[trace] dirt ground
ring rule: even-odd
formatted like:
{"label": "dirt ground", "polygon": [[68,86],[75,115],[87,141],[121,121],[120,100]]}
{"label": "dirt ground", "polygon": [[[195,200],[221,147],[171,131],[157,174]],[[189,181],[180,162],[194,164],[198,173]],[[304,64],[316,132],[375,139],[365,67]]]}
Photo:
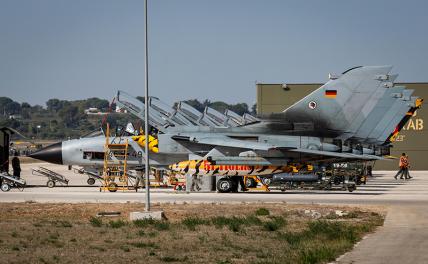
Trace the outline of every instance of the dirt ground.
{"label": "dirt ground", "polygon": [[[365,208],[334,206],[304,205],[289,205],[284,203],[268,204],[264,203],[240,204],[170,204],[154,205],[153,210],[162,209],[167,219],[162,221],[151,221],[129,222],[129,212],[144,210],[144,204],[49,204],[27,203],[2,203],[0,207],[0,263],[168,263],[320,263],[333,260],[338,256],[351,249],[354,243],[383,223],[383,208]],[[120,217],[95,217],[99,212],[121,212]]]}

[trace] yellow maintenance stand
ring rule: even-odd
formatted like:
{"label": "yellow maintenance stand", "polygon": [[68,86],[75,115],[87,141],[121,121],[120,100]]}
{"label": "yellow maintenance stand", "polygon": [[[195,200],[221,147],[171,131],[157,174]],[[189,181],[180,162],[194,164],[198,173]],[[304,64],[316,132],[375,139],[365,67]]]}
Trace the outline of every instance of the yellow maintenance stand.
{"label": "yellow maintenance stand", "polygon": [[118,189],[123,191],[135,188],[130,184],[128,176],[127,168],[128,146],[129,148],[128,139],[124,140],[124,142],[119,141],[119,143],[114,143],[110,142],[110,135],[109,126],[107,123],[106,141],[104,149],[105,149],[104,161],[103,174],[103,184],[101,188],[100,186],[100,191],[105,191],[116,192]]}

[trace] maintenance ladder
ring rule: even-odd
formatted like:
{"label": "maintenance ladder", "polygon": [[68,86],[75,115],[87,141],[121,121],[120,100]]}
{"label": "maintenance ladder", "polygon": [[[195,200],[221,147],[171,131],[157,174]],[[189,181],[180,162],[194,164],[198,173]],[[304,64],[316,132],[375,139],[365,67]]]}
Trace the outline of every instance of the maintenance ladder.
{"label": "maintenance ladder", "polygon": [[128,138],[122,144],[120,139],[118,143],[110,142],[110,136],[109,125],[107,124],[106,142],[104,147],[105,151],[104,160],[102,187],[101,186],[100,191],[106,191],[115,192],[118,190],[126,191],[125,190],[135,189],[129,181],[127,169],[128,147],[129,149]]}

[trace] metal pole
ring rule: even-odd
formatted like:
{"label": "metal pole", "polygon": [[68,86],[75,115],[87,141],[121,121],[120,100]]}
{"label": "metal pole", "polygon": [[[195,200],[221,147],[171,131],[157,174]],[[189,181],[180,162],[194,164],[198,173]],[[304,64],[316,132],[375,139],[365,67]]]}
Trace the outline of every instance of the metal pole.
{"label": "metal pole", "polygon": [[148,105],[149,105],[148,79],[148,23],[147,0],[144,1],[145,7],[145,130],[145,177],[146,199],[145,210],[146,212],[150,211],[150,183],[149,179],[150,175],[149,152],[149,109]]}

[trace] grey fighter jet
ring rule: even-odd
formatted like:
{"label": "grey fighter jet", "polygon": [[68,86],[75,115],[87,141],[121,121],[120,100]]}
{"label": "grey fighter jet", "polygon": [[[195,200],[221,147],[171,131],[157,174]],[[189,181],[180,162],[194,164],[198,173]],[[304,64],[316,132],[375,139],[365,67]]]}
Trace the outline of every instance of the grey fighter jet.
{"label": "grey fighter jet", "polygon": [[[202,113],[181,102],[175,109],[165,107],[155,98],[150,98],[149,125],[157,132],[153,135],[158,139],[158,153],[151,156],[153,166],[165,166],[185,160],[193,159],[204,160],[216,165],[277,166],[284,166],[292,164],[331,164],[339,162],[378,160],[389,154],[391,145],[398,133],[412,115],[422,104],[422,99],[412,95],[413,91],[393,84],[398,75],[390,75],[391,66],[362,66],[349,69],[333,79],[282,112],[264,116],[246,118],[227,111],[223,114],[208,108]],[[61,142],[31,155],[36,158],[57,163],[89,166],[94,160],[85,160],[85,154],[89,151],[103,153],[103,137]],[[123,92],[119,92],[116,99],[118,105],[144,120],[144,104]],[[135,164],[142,162],[137,153]],[[234,176],[226,173],[225,177]]]}

